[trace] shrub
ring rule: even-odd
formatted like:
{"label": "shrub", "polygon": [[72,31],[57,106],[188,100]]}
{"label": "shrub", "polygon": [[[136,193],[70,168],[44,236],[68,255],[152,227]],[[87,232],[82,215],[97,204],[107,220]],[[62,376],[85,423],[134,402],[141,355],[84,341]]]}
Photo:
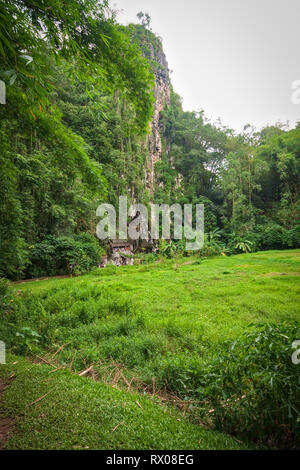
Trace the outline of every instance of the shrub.
{"label": "shrub", "polygon": [[289,248],[295,248],[293,249],[300,248],[300,225],[296,225],[295,227],[288,231],[287,230],[286,237],[286,243]]}
{"label": "shrub", "polygon": [[8,340],[7,335],[7,331],[9,331],[8,337],[12,337],[14,334],[11,332],[12,328],[11,329],[12,316],[14,315],[15,307],[15,292],[13,288],[7,280],[3,278],[0,278],[0,340],[7,342]]}
{"label": "shrub", "polygon": [[248,253],[257,251],[259,248],[260,238],[256,232],[250,231],[243,235],[240,235],[234,232],[230,233],[227,237],[227,241],[228,245],[227,246],[230,253],[231,254]]}
{"label": "shrub", "polygon": [[160,240],[159,243],[159,254],[168,259],[171,259],[177,257],[182,256],[186,253],[185,250],[185,242],[184,240],[174,241]]}
{"label": "shrub", "polygon": [[157,255],[154,253],[149,253],[145,255],[144,256],[142,260],[143,264],[150,264],[155,262],[156,260],[157,262]]}
{"label": "shrub", "polygon": [[257,231],[259,239],[259,243],[260,249],[265,250],[270,250],[283,249],[288,248],[288,231],[283,227],[279,225],[274,223],[269,224],[264,226],[260,225],[257,226]]}
{"label": "shrub", "polygon": [[221,239],[221,234],[224,234],[219,229],[215,229],[215,230],[209,233],[210,234],[205,234],[204,241],[204,245],[200,252],[201,257],[209,257],[222,255],[220,254],[223,253],[227,252],[227,250],[224,244]]}
{"label": "shrub", "polygon": [[283,448],[291,448],[299,446],[300,432],[300,366],[293,365],[292,358],[292,345],[295,340],[300,339],[300,329],[298,324],[283,324],[279,327],[271,324],[258,326],[250,333],[246,334],[232,345],[228,353],[220,355],[214,362],[207,366],[203,378],[202,386],[197,391],[199,397],[209,400],[210,406],[203,411],[212,420],[216,427],[226,432],[272,446],[277,446]]}
{"label": "shrub", "polygon": [[69,274],[81,274],[89,271],[99,264],[102,252],[99,242],[90,234],[85,233],[69,237],[57,237],[49,236],[42,241],[31,248],[30,264],[27,270],[27,276],[34,278],[35,277],[51,276]]}
{"label": "shrub", "polygon": [[0,312],[4,312],[5,311],[9,308],[11,303],[13,302],[14,290],[10,285],[9,281],[3,278],[0,278]]}
{"label": "shrub", "polygon": [[202,257],[206,258],[207,257],[219,256],[223,250],[222,249],[221,247],[216,245],[217,244],[212,244],[209,242],[207,242],[203,247],[200,252],[201,256]]}

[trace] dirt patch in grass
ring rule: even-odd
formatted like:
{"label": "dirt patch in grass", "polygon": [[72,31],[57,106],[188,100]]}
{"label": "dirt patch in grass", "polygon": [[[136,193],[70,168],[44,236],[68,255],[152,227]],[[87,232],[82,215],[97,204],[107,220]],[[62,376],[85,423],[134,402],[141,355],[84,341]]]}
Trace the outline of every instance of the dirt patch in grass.
{"label": "dirt patch in grass", "polygon": [[72,278],[80,276],[78,275],[75,274],[71,275],[66,275],[56,276],[52,276],[37,278],[23,280],[17,281],[15,281],[11,284],[15,285],[24,284],[34,282],[46,281],[51,280],[69,279]]}
{"label": "dirt patch in grass", "polygon": [[[0,450],[3,450],[4,446],[8,440],[9,436],[14,429],[15,425],[15,421],[13,418],[7,417],[2,417],[0,414]],[[2,394],[7,386],[0,378],[0,405],[1,403],[1,398]]]}
{"label": "dirt patch in grass", "polygon": [[284,273],[276,272],[271,272],[269,273],[263,274],[262,277],[270,277],[287,276],[300,276],[300,273],[296,272],[289,272],[287,273],[283,272]]}

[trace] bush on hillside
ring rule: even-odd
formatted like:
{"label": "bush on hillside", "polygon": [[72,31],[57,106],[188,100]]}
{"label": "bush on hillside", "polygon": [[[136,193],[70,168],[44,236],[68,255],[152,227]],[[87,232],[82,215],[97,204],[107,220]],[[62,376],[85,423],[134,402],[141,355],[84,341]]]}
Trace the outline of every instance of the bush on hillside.
{"label": "bush on hillside", "polygon": [[296,225],[293,229],[288,230],[280,225],[274,223],[270,223],[266,225],[259,225],[256,227],[256,231],[259,242],[259,250],[269,250],[294,249],[300,247],[300,225]]}
{"label": "bush on hillside", "polygon": [[0,278],[0,312],[4,312],[8,310],[13,302],[14,294],[14,290],[11,286],[8,280],[4,279],[5,278]]}
{"label": "bush on hillside", "polygon": [[31,249],[30,262],[26,272],[27,276],[33,278],[69,274],[82,274],[89,271],[99,265],[102,253],[99,243],[92,235],[85,233],[69,237],[59,237],[49,236],[39,243],[35,244]]}
{"label": "bush on hillside", "polygon": [[283,324],[278,326],[270,324],[256,326],[253,332],[245,334],[242,338],[231,345],[229,352],[218,356],[212,363],[207,365],[203,378],[202,386],[197,390],[198,396],[209,401],[209,405],[204,412],[218,429],[248,439],[271,446],[277,446],[283,448],[296,448],[300,443],[300,365],[295,365],[292,360],[292,355],[295,351],[292,346],[295,340],[300,340],[300,324]]}

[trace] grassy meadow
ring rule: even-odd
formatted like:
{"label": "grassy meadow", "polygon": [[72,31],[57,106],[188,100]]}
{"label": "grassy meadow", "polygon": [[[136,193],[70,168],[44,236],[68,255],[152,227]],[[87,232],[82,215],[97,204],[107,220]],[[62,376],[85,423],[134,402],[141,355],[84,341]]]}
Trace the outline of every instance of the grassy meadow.
{"label": "grassy meadow", "polygon": [[[110,267],[83,276],[67,279],[52,279],[14,284],[16,295],[12,302],[13,307],[0,326],[0,337],[5,338],[12,354],[7,365],[0,368],[0,378],[15,374],[17,378],[4,393],[3,412],[13,416],[28,415],[28,420],[18,419],[18,427],[7,446],[17,448],[73,448],[79,445],[92,448],[234,448],[240,444],[230,437],[215,431],[209,420],[203,421],[199,409],[209,405],[202,401],[203,370],[227,352],[234,341],[260,324],[280,325],[297,321],[300,317],[299,300],[300,250],[263,252],[211,259],[184,258],[145,265],[120,268]],[[49,391],[52,392],[32,408],[26,405]],[[70,437],[65,426],[66,420],[74,431],[74,439]],[[148,428],[156,427],[165,429],[154,435]],[[37,365],[20,358],[25,356],[33,358]],[[55,434],[51,435],[51,425],[57,421]],[[69,411],[77,409],[78,421]],[[84,377],[75,376],[84,371]],[[114,433],[108,432],[118,426]]]}

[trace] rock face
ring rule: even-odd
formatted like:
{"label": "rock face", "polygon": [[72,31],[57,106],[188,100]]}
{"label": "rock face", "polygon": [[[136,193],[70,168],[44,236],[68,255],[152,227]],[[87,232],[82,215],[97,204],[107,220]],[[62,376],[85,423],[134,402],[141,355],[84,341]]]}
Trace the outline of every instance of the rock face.
{"label": "rock face", "polygon": [[126,240],[110,240],[110,257],[109,262],[114,265],[120,267],[118,266],[134,265],[133,250],[133,245]]}
{"label": "rock face", "polygon": [[153,45],[149,43],[149,47],[151,51],[151,58],[157,65],[155,68],[155,87],[154,94],[155,98],[153,119],[150,126],[151,130],[151,133],[148,138],[149,151],[149,155],[145,171],[146,187],[153,195],[155,179],[155,163],[160,160],[162,155],[162,141],[161,136],[162,130],[160,127],[160,113],[162,112],[166,105],[170,103],[170,80],[167,60],[162,48],[155,49]]}

